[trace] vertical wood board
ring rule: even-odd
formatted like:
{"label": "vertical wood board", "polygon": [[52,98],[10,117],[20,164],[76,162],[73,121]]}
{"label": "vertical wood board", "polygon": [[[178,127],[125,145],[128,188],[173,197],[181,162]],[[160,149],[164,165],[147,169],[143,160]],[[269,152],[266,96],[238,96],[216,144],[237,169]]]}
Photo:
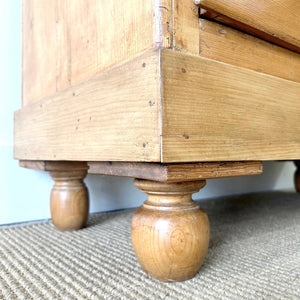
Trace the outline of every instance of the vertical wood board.
{"label": "vertical wood board", "polygon": [[55,0],[51,1],[43,0],[23,0],[23,69],[22,73],[23,81],[23,106],[54,94],[78,83],[88,79],[99,72],[120,62],[134,57],[145,50],[154,47],[157,27],[154,10],[159,0],[140,1],[136,0],[129,0],[121,3],[116,1],[80,0]]}

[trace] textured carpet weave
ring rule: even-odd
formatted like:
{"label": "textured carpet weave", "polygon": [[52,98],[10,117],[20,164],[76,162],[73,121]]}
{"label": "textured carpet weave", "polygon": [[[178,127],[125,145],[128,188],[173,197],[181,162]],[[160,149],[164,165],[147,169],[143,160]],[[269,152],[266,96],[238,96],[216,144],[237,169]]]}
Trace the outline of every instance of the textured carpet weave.
{"label": "textured carpet weave", "polygon": [[134,254],[130,237],[130,226],[133,210],[110,213],[91,215],[87,228],[76,232],[61,232],[55,229],[50,221],[20,226],[0,227],[0,299],[179,299],[300,299],[300,195],[290,192],[272,192],[219,199],[201,201],[200,205],[207,211],[211,224],[211,240],[208,254],[200,271],[193,279],[184,282],[174,283],[159,282],[142,272]]}

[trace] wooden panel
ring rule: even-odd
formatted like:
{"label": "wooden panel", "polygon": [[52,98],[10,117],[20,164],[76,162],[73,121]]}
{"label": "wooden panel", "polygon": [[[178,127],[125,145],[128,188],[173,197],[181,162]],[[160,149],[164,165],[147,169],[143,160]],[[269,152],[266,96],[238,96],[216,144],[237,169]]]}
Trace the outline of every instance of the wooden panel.
{"label": "wooden panel", "polygon": [[173,47],[173,0],[156,0],[155,5],[155,21],[156,27],[155,32],[156,34],[155,39],[155,43],[156,47],[166,48],[170,48]]}
{"label": "wooden panel", "polygon": [[25,168],[34,169],[44,171],[53,171],[70,169],[71,166],[74,166],[74,169],[82,169],[86,170],[88,167],[86,162],[80,162],[76,161],[69,162],[71,161],[38,161],[23,160],[19,161],[19,166]]}
{"label": "wooden panel", "polygon": [[159,163],[130,162],[89,162],[89,174],[96,174],[117,176],[137,178],[152,180],[157,181],[166,181],[167,178],[166,173],[166,166]]}
{"label": "wooden panel", "polygon": [[90,170],[89,168],[89,173],[94,174],[121,176],[146,179],[150,180],[168,182],[177,182],[219,178],[262,174],[262,163],[250,161],[251,162],[233,162],[201,163],[179,164],[140,163],[116,162],[89,162]]}
{"label": "wooden panel", "polygon": [[266,0],[262,1],[254,0],[237,0],[233,1],[223,0],[194,0],[194,2],[199,4],[203,8],[209,11],[208,13],[204,13],[204,16],[215,19],[215,20],[258,36],[266,40],[300,53],[300,0]]}
{"label": "wooden panel", "polygon": [[198,8],[192,1],[180,0],[174,0],[173,25],[173,46],[176,50],[183,51],[187,51],[193,54],[199,54],[199,27]]}
{"label": "wooden panel", "polygon": [[159,0],[142,1],[136,0],[130,0],[122,2],[116,1],[81,0],[57,0],[53,1],[41,0],[23,0],[23,105],[26,105],[88,79],[100,71],[122,61],[133,57],[144,50],[155,47],[157,37],[156,30],[160,30],[160,23],[156,23],[156,16],[154,12],[154,6],[158,7]]}
{"label": "wooden panel", "polygon": [[200,56],[213,59],[234,65],[239,66],[286,79],[300,82],[300,55],[294,52],[267,42],[215,22],[203,19],[200,19]]}
{"label": "wooden panel", "polygon": [[300,82],[300,55],[294,52],[270,43],[255,37],[214,22],[205,19],[199,18],[196,5],[189,1],[178,0],[174,0],[173,27],[173,48],[178,51],[194,54],[213,59],[234,65],[250,69],[267,74],[298,82]]}
{"label": "wooden panel", "polygon": [[[28,1],[23,1],[22,32],[22,46],[23,44],[22,59],[22,83],[23,105],[28,103],[32,100],[36,100],[38,97],[53,94],[56,90],[56,46],[56,33],[53,29],[55,28],[55,10],[54,1],[26,0]],[[48,22],[41,22],[38,20],[42,20],[45,18],[45,14],[47,14]]]}
{"label": "wooden panel", "polygon": [[223,161],[263,160],[282,159],[295,159],[300,157],[300,84],[241,68],[210,60],[190,55],[164,50],[161,57],[162,72],[162,162]]}
{"label": "wooden panel", "polygon": [[15,113],[15,158],[19,159],[40,160],[75,160],[88,161],[107,160],[160,161],[160,145],[158,112],[159,108],[159,55],[158,51],[151,50],[132,60],[97,75],[87,81],[68,89],[53,96],[27,106]]}
{"label": "wooden panel", "polygon": [[[207,179],[253,175],[261,174],[263,170],[262,162],[255,161],[251,161],[247,162],[219,162],[176,164],[147,163],[139,162],[88,162],[89,168],[88,173],[92,174],[96,174],[117,176],[137,178],[165,182],[174,182],[191,181]],[[65,162],[33,161],[29,161],[23,160],[18,163],[21,167],[46,171],[50,171],[56,168],[58,164],[62,169]]]}

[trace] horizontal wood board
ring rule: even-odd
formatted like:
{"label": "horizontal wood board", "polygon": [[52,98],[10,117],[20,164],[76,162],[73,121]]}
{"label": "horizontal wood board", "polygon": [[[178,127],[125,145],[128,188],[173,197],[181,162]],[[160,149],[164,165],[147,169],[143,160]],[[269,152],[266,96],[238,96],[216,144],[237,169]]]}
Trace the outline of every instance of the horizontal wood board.
{"label": "horizontal wood board", "polygon": [[[252,175],[262,174],[262,163],[260,162],[248,161],[250,162],[218,162],[179,164],[166,164],[154,163],[132,162],[88,162],[89,168],[88,172],[91,174],[96,174],[117,176],[138,178],[164,182],[174,182],[191,181],[207,179]],[[31,168],[39,170],[48,171],[55,170],[58,166],[63,169],[65,162],[32,161],[20,161],[20,166],[26,168]],[[78,165],[73,166],[78,168]],[[68,163],[67,166],[71,166]]]}
{"label": "horizontal wood board", "polygon": [[160,161],[159,106],[159,51],[150,50],[132,60],[98,74],[91,79],[50,97],[27,106],[15,113],[15,132],[14,155],[17,159],[40,160],[77,160],[81,161],[102,160],[151,161]]}
{"label": "horizontal wood board", "polygon": [[194,2],[200,5],[200,6],[209,12],[202,15],[207,17],[234,27],[271,42],[300,53],[300,1],[296,0],[266,0],[262,1],[254,0],[237,0],[233,1],[223,0],[194,0]]}
{"label": "horizontal wood board", "polygon": [[199,34],[200,38],[199,49],[199,55],[202,57],[208,58],[267,74],[276,76],[285,79],[300,82],[300,54],[294,52],[284,48],[275,45],[250,35],[221,24],[208,20],[199,18],[199,22],[200,30]]}
{"label": "horizontal wood board", "polygon": [[300,84],[290,81],[191,55],[184,54],[168,50],[163,50],[161,58],[162,78],[162,154],[161,161],[166,163],[177,162],[210,161],[276,160],[295,159],[300,158]]}

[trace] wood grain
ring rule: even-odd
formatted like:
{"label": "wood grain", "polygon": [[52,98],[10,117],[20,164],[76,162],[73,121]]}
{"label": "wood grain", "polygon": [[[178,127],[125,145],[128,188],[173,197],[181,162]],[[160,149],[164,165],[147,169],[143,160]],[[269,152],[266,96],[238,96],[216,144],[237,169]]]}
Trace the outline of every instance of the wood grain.
{"label": "wood grain", "polygon": [[15,113],[15,133],[14,154],[16,159],[37,160],[70,160],[93,161],[101,160],[152,161],[160,161],[159,106],[159,51],[150,50],[132,60],[103,72],[84,82],[68,89],[53,96],[27,106]]}
{"label": "wood grain", "polygon": [[23,47],[23,69],[22,73],[23,81],[23,106],[49,96],[66,88],[88,79],[103,70],[120,62],[134,57],[144,50],[155,47],[157,37],[156,30],[162,30],[157,22],[153,7],[159,7],[160,0],[153,0],[145,1],[131,0],[125,1],[121,4],[117,1],[79,0],[50,1],[44,0],[23,0],[23,33],[22,37]]}
{"label": "wood grain", "polygon": [[[154,163],[132,162],[88,162],[89,168],[88,173],[106,175],[128,177],[164,182],[192,181],[197,180],[229,177],[253,175],[261,174],[263,170],[262,163],[257,161],[249,161],[247,162],[218,162],[196,163],[168,164]],[[54,162],[42,161],[35,161],[21,160],[19,163],[20,167],[48,171],[52,170]],[[58,162],[61,166],[65,163],[69,164],[69,162]]]}
{"label": "wood grain", "polygon": [[89,210],[89,197],[87,188],[82,180],[86,177],[88,167],[86,163],[78,162],[65,162],[61,164],[58,162],[53,163],[48,163],[48,167],[51,171],[50,174],[55,183],[51,191],[50,200],[51,215],[53,224],[60,230],[75,230],[83,228],[87,222]]}
{"label": "wood grain", "polygon": [[229,2],[225,0],[194,0],[194,2],[200,5],[200,7],[208,11],[204,16],[234,27],[271,42],[300,53],[300,20],[299,16],[300,12],[300,2],[297,0],[266,0],[262,1],[246,0],[238,0]]}
{"label": "wood grain", "polygon": [[197,7],[192,1],[174,0],[173,11],[173,24],[172,31],[173,49],[180,52],[193,54],[253,70],[263,73],[298,82],[300,81],[300,55],[292,51],[275,45],[253,36],[212,21],[201,18],[199,19]]}
{"label": "wood grain", "polygon": [[179,51],[187,52],[194,54],[199,54],[199,26],[198,9],[196,5],[192,1],[180,0],[174,0],[173,9],[173,48]]}
{"label": "wood grain", "polygon": [[[55,20],[55,15],[56,13],[54,4],[57,1],[33,0],[23,1],[22,20],[22,85],[23,105],[24,105],[41,97],[48,95],[54,94],[56,90],[56,55],[57,51],[56,46],[56,33],[53,29],[56,27]],[[48,22],[40,22],[39,20],[45,20],[46,14],[48,18]]]}
{"label": "wood grain", "polygon": [[204,259],[208,248],[209,238],[209,222],[206,213],[201,209],[197,205],[191,198],[192,193],[198,192],[205,184],[205,180],[201,181],[180,183],[164,183],[141,180],[135,180],[135,185],[142,191],[148,194],[148,198],[140,208],[135,213],[132,220],[132,242],[138,260],[145,271],[152,276],[160,280],[167,281],[181,281],[186,280],[194,276],[202,265]]}
{"label": "wood grain", "polygon": [[173,46],[173,0],[156,0],[155,5],[155,23],[156,27],[155,32],[156,36],[155,37],[155,46],[161,48],[172,48]]}
{"label": "wood grain", "polygon": [[293,81],[300,82],[300,55],[294,52],[249,35],[221,24],[200,18],[200,47],[199,55],[202,57],[208,58],[253,70],[259,72],[272,75]]}
{"label": "wood grain", "polygon": [[162,71],[162,162],[227,161],[290,159],[294,159],[300,156],[300,84],[210,60],[168,50],[163,50],[161,59]]}
{"label": "wood grain", "polygon": [[262,174],[262,163],[250,161],[248,162],[219,162],[215,163],[211,162],[205,163],[175,164],[145,163],[123,162],[89,162],[89,173],[93,174],[97,174],[119,176],[131,177],[163,182],[193,181],[197,180],[218,178],[240,176]]}

